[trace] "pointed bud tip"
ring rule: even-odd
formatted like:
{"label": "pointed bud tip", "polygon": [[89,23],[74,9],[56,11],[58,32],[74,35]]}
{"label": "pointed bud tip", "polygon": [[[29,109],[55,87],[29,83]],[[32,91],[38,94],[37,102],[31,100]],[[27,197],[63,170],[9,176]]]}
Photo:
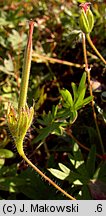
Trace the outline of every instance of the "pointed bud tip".
{"label": "pointed bud tip", "polygon": [[81,3],[79,6],[84,10],[85,14],[87,10],[91,4],[90,2],[85,2],[87,3]]}

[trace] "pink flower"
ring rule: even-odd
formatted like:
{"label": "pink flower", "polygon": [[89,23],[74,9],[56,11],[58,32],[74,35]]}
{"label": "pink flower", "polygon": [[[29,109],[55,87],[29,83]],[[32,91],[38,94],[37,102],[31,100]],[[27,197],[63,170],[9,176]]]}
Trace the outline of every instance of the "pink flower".
{"label": "pink flower", "polygon": [[90,4],[91,6],[91,3],[89,2],[85,3],[83,3],[79,5],[84,11],[86,14],[86,12],[89,7]]}

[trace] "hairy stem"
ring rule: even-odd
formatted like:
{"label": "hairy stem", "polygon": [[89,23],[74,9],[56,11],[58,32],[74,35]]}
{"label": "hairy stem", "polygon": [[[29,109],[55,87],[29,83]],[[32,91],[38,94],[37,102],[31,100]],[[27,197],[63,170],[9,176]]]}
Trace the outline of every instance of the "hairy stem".
{"label": "hairy stem", "polygon": [[[83,149],[89,152],[90,150],[91,149],[87,147],[83,144],[76,139],[78,138],[75,138],[75,137],[72,133],[70,129],[69,130],[68,128],[67,133],[79,146]],[[101,159],[103,159],[103,158],[100,154],[96,153],[96,156]]]}
{"label": "hairy stem", "polygon": [[88,61],[87,56],[86,43],[85,35],[86,34],[82,33],[82,37],[83,49],[84,59],[85,65],[85,69],[87,73],[88,70]]}
{"label": "hairy stem", "polygon": [[97,49],[93,43],[91,39],[89,34],[86,34],[86,37],[90,45],[95,52],[102,61],[105,65],[106,63],[106,61]]}
{"label": "hairy stem", "polygon": [[[87,53],[86,46],[86,42],[85,35],[83,32],[82,36],[83,50],[84,55],[85,67],[86,73],[87,71],[88,81],[90,94],[92,97],[93,95],[91,84],[90,73],[90,69],[88,67]],[[97,132],[99,140],[101,147],[102,152],[104,155],[104,148],[103,144],[102,139],[99,128],[97,121],[97,118],[95,110],[93,98],[91,102],[92,106],[93,114],[94,119]]]}
{"label": "hairy stem", "polygon": [[69,194],[60,187],[47,176],[38,168],[28,159],[24,153],[24,151],[21,151],[22,154],[21,155],[26,162],[34,169],[37,173],[47,181],[58,190],[67,197],[72,200],[77,200]]}

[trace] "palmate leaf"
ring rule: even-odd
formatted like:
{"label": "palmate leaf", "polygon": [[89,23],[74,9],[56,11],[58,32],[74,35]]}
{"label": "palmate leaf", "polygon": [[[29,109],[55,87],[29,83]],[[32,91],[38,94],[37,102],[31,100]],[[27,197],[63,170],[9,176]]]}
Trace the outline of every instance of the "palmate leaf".
{"label": "palmate leaf", "polygon": [[78,180],[79,179],[83,184],[85,184],[89,181],[89,177],[90,178],[84,162],[83,156],[80,149],[79,148],[79,147],[76,142],[75,144],[74,142],[73,147],[73,157],[70,153],[69,156],[70,162],[72,163],[75,168],[77,173],[79,176]]}
{"label": "palmate leaf", "polygon": [[62,108],[57,114],[57,118],[64,120],[64,119],[71,118],[69,120],[70,124],[74,123],[74,122],[76,119],[78,115],[78,114],[76,110],[75,111],[70,109],[71,108]]}
{"label": "palmate leaf", "polygon": [[57,169],[51,168],[48,169],[55,177],[61,180],[66,180],[70,182],[68,183],[75,183],[77,185],[81,185],[84,180],[83,179],[81,175],[82,174],[80,174],[76,172],[72,171],[68,168],[62,164],[61,163],[61,167],[62,171]]}
{"label": "palmate leaf", "polygon": [[[69,154],[69,157],[71,164],[72,162],[73,168],[69,169],[66,165],[64,165],[61,163],[58,164],[61,170],[55,169],[52,168],[48,169],[55,177],[61,180],[66,180],[70,183],[74,185],[84,185],[82,186],[86,188],[86,192],[88,187],[88,186],[90,179],[91,173],[90,175],[89,171],[91,164],[91,159],[92,159],[94,151],[94,149],[93,149],[90,154],[89,152],[90,156],[92,153],[92,157],[90,157],[90,161],[89,158],[87,163],[88,165],[87,167],[84,161],[83,156],[81,152],[77,143],[74,143],[73,148],[73,155]],[[86,193],[85,194],[82,188],[82,197],[86,196]],[[93,176],[94,171],[94,167],[93,166],[92,174]],[[90,195],[87,191],[87,197],[90,197]]]}
{"label": "palmate leaf", "polygon": [[53,121],[52,113],[49,111],[48,114],[44,113],[43,114],[41,117],[43,119],[37,119],[37,122],[40,123],[40,124],[45,126],[49,124]]}
{"label": "palmate leaf", "polygon": [[43,112],[42,119],[37,119],[37,122],[41,124],[41,125],[45,125],[45,126],[49,124],[55,120],[57,113],[57,106],[54,106],[53,104],[52,111],[53,112],[49,111],[48,114],[44,113]]}
{"label": "palmate leaf", "polygon": [[37,142],[45,140],[46,137],[51,133],[57,131],[55,132],[59,131],[59,128],[65,125],[63,124],[65,123],[59,122],[54,122],[44,128],[39,129],[39,133],[37,137],[34,139],[34,142],[37,143]]}
{"label": "palmate leaf", "polygon": [[82,154],[80,150],[78,145],[75,143],[73,147],[73,157],[70,153],[69,156],[70,161],[72,164],[74,169],[72,170],[71,170],[67,167],[61,163],[58,164],[61,170],[61,171],[57,169],[50,168],[49,171],[56,177],[62,180],[68,179],[66,180],[70,182],[68,183],[72,183],[76,185],[82,185],[80,184],[87,185],[88,183],[90,178],[85,165]]}
{"label": "palmate leaf", "polygon": [[[66,111],[67,108],[67,114],[68,112],[69,107],[71,111],[70,113],[71,115],[74,114],[75,114],[75,112],[73,112],[78,110],[87,104],[91,101],[93,97],[91,96],[88,97],[84,99],[86,91],[86,72],[84,72],[81,78],[78,88],[77,87],[75,83],[73,83],[71,84],[73,92],[73,94],[74,100],[72,97],[71,93],[66,89],[61,90],[60,92],[63,98],[63,109]],[[71,120],[72,123],[75,121]]]}

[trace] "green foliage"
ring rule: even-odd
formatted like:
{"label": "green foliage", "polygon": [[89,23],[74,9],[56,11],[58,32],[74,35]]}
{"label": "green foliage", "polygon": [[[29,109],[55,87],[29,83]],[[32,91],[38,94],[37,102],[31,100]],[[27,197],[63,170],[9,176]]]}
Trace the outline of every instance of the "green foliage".
{"label": "green foliage", "polygon": [[9,150],[5,149],[0,149],[0,158],[9,158],[13,157],[14,154]]}
{"label": "green foliage", "polygon": [[[96,154],[96,150],[95,145],[92,145],[92,146],[89,153],[87,158],[86,161],[84,161],[83,156],[79,147],[76,142],[73,145],[73,154],[69,154],[69,158],[71,165],[71,167],[74,166],[72,167],[74,168],[69,168],[63,164],[60,163],[58,164],[61,171],[57,169],[49,168],[48,170],[57,178],[61,180],[67,180],[71,186],[72,187],[77,188],[75,187],[80,186],[79,194],[78,195],[78,199],[91,199],[91,195],[89,189],[90,188],[92,194],[92,190],[90,186],[92,181],[97,181],[97,180],[101,181],[101,185],[105,183],[102,182],[106,182],[106,176],[104,171],[103,170],[105,169],[106,163],[104,163],[97,168],[97,170],[95,170]],[[95,173],[99,173],[97,174],[95,176]]]}
{"label": "green foliage", "polygon": [[67,111],[67,117],[69,117],[69,115],[73,117],[75,117],[71,119],[70,117],[70,124],[71,122],[73,123],[77,117],[77,111],[85,105],[89,103],[92,99],[92,97],[90,96],[86,98],[83,97],[85,97],[86,89],[86,72],[84,72],[80,81],[78,88],[77,87],[75,83],[72,83],[72,87],[74,98],[73,100],[72,96],[68,90],[61,90],[60,92],[63,98],[63,107],[65,108],[64,111],[65,115]]}
{"label": "green foliage", "polygon": [[4,148],[5,149],[0,148],[0,166],[1,168],[4,164],[5,162],[5,158],[6,159],[14,157],[14,153],[13,152],[9,150]]}
{"label": "green foliage", "polygon": [[[89,103],[92,99],[92,97],[90,96],[86,98],[83,97],[85,97],[86,89],[86,73],[84,72],[80,81],[78,88],[77,87],[75,83],[72,83],[72,86],[74,98],[73,100],[71,93],[66,89],[60,90],[60,93],[62,97],[61,104],[62,104],[62,108],[58,109],[58,106],[54,107],[54,105],[51,113],[50,111],[48,114],[43,113],[42,118],[37,120],[44,128],[39,129],[38,132],[39,134],[34,141],[37,142],[44,140],[50,133],[61,134],[62,134],[62,131],[64,131],[64,127],[67,127],[68,124],[72,124],[76,119],[78,115],[78,109],[82,108],[85,105]],[[69,123],[67,122],[66,121],[67,118],[70,118]]]}
{"label": "green foliage", "polygon": [[57,114],[57,105],[55,108],[53,105],[52,112],[50,112],[47,114],[44,113],[42,116],[42,119],[39,119],[37,120],[39,124],[40,123],[42,126],[46,126],[44,128],[40,128],[40,129],[36,131],[39,133],[37,137],[35,138],[34,142],[37,142],[45,140],[46,137],[51,133],[61,134],[62,130],[61,132],[63,125],[64,127],[66,123],[57,121],[56,119],[57,117],[56,118]]}
{"label": "green foliage", "polygon": [[[19,174],[17,172],[17,166],[15,163],[14,165],[7,167],[9,166],[3,166],[0,170],[0,191],[6,191],[10,193],[10,195],[8,195],[7,199],[12,199],[12,198],[14,194],[14,200],[15,198],[16,200],[21,193],[21,197],[19,198],[20,200],[23,196],[23,199],[32,199],[36,200],[43,199],[55,199],[55,198],[59,199],[63,199],[64,198],[60,195],[56,194],[55,190],[52,189],[52,188],[45,184],[45,182],[41,180],[40,176],[37,174],[30,168],[24,171]],[[26,189],[27,187],[27,191]],[[48,190],[48,194],[47,192]]]}

